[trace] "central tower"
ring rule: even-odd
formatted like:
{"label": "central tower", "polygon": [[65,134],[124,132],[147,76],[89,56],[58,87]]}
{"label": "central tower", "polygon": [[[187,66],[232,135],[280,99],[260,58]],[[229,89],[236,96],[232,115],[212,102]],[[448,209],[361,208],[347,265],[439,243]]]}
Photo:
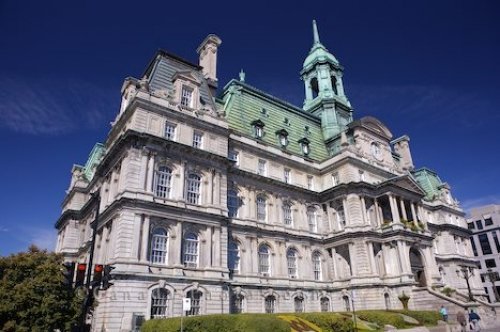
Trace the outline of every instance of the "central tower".
{"label": "central tower", "polygon": [[313,20],[313,45],[303,64],[303,68],[300,73],[305,86],[305,97],[303,109],[316,115],[321,118],[323,139],[327,141],[336,136],[345,129],[346,125],[352,121],[352,108],[344,92],[342,80],[343,72],[343,68],[333,54],[332,55],[320,41],[317,25],[315,20]]}

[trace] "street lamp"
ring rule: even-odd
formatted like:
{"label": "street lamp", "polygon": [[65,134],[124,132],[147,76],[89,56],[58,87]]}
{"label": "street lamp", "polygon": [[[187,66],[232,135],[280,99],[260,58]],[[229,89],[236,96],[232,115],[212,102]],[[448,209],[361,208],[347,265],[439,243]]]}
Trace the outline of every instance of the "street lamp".
{"label": "street lamp", "polygon": [[473,295],[470,286],[469,279],[472,275],[467,267],[463,266],[462,265],[461,269],[456,271],[459,276],[460,276],[460,272],[462,272],[462,275],[466,282],[467,287],[468,289],[468,293],[469,301],[474,301]]}
{"label": "street lamp", "polygon": [[488,277],[490,282],[492,285],[493,290],[495,298],[495,301],[498,302],[500,301],[500,297],[498,293],[495,283],[499,278],[499,273],[491,270],[493,269],[489,268],[486,273],[483,274]]}

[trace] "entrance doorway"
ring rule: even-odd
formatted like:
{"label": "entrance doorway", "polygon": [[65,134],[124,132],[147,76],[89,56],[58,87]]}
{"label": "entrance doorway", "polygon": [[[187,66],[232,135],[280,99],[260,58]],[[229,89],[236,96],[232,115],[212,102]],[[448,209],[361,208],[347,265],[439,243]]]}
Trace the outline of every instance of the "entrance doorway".
{"label": "entrance doorway", "polygon": [[417,249],[413,248],[411,248],[409,253],[411,269],[412,273],[413,273],[414,279],[418,284],[419,287],[426,287],[426,279],[424,266],[422,257],[420,253]]}

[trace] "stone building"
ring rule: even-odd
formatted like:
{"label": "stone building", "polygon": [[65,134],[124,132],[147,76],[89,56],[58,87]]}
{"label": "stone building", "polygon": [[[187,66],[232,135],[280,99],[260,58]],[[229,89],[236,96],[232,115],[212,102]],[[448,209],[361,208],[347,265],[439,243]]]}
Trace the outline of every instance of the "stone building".
{"label": "stone building", "polygon": [[490,302],[500,302],[500,280],[498,276],[500,272],[500,205],[488,205],[471,209],[470,217],[468,220],[468,229],[472,231],[471,242],[474,255],[479,259],[481,279],[483,283],[485,291]]}
{"label": "stone building", "polygon": [[317,26],[313,23],[313,44],[300,73],[305,89],[304,105],[297,107],[246,83],[244,73],[217,91],[217,54],[222,40],[211,34],[198,47],[199,66],[165,51],[158,51],[140,78],[126,78],[122,87],[121,107],[105,142],[94,147],[85,166],[75,165],[61,216],[55,225],[58,231],[57,251],[63,253],[68,261],[87,262],[95,210],[89,202],[91,192],[98,192],[101,197],[93,263],[114,265],[115,285],[99,293],[98,304],[93,317],[93,330],[131,331],[145,318],[181,316],[182,297],[192,298],[190,315],[236,312],[264,312],[339,311],[376,308],[403,308],[399,297],[408,296],[410,308],[432,308],[451,299],[438,290],[448,286],[467,294],[466,280],[455,272],[462,267],[471,273],[470,284],[474,293],[480,296],[484,293],[473,255],[464,214],[451,194],[449,186],[428,168],[414,168],[408,136],[394,137],[389,128],[374,117],[356,118],[343,84],[344,68],[320,41]]}

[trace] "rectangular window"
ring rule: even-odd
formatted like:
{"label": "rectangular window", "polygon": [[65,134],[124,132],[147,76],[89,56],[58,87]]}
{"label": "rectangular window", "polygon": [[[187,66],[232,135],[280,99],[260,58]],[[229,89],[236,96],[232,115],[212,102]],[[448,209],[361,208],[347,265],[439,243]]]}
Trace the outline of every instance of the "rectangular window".
{"label": "rectangular window", "polygon": [[478,256],[477,250],[474,239],[473,237],[470,237],[471,246],[473,251],[474,256]]}
{"label": "rectangular window", "polygon": [[480,230],[484,229],[483,228],[482,220],[477,220],[476,223],[478,229]]}
{"label": "rectangular window", "polygon": [[193,96],[193,89],[192,89],[188,87],[184,86],[182,87],[181,96],[181,105],[187,107],[194,107],[192,106]]}
{"label": "rectangular window", "polygon": [[488,237],[487,238],[487,234],[480,234],[479,237],[480,244],[483,254],[483,255],[492,254],[492,252]]}
{"label": "rectangular window", "polygon": [[490,226],[494,223],[493,222],[491,218],[486,218],[484,219],[485,223],[485,226]]}
{"label": "rectangular window", "polygon": [[258,160],[258,165],[257,174],[262,175],[266,175],[266,161],[261,159]]}
{"label": "rectangular window", "polygon": [[193,147],[197,148],[201,148],[202,146],[203,134],[201,132],[195,131],[194,130],[193,137]]}
{"label": "rectangular window", "polygon": [[287,203],[283,205],[283,212],[284,224],[287,225],[292,225],[292,212],[291,205]]}
{"label": "rectangular window", "polygon": [[486,268],[495,268],[496,266],[496,264],[495,259],[487,259],[486,258],[485,263]]}
{"label": "rectangular window", "polygon": [[232,149],[230,149],[228,153],[228,159],[235,162],[236,165],[239,165],[239,153],[236,151]]}
{"label": "rectangular window", "polygon": [[333,175],[332,173],[332,182],[333,186],[337,186],[339,183],[339,177],[338,173],[334,173]]}
{"label": "rectangular window", "polygon": [[473,222],[469,222],[467,223],[468,229],[475,229],[475,226]]}
{"label": "rectangular window", "polygon": [[285,167],[284,172],[284,182],[288,184],[292,183],[291,182],[291,173],[290,169],[286,169]]}
{"label": "rectangular window", "polygon": [[313,176],[307,176],[307,188],[308,190],[312,190],[314,189]]}
{"label": "rectangular window", "polygon": [[168,122],[166,122],[165,127],[165,138],[169,140],[175,140],[175,137],[176,125]]}
{"label": "rectangular window", "polygon": [[133,314],[133,320],[132,318],[133,323],[132,332],[140,332],[142,326],[145,320],[145,319],[144,315],[136,313]]}
{"label": "rectangular window", "polygon": [[497,253],[500,253],[500,243],[498,237],[497,232],[496,230],[492,232],[492,234],[495,244],[497,251]]}

